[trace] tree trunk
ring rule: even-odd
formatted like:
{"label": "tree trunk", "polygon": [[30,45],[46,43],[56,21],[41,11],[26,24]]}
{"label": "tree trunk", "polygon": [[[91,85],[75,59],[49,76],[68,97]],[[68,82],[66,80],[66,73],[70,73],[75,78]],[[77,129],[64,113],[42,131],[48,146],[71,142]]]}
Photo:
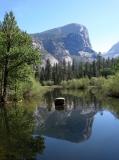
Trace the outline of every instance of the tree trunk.
{"label": "tree trunk", "polygon": [[3,93],[1,97],[1,100],[4,104],[7,100],[7,92],[8,78],[8,59],[6,58],[5,66],[3,76],[4,76],[3,83]]}
{"label": "tree trunk", "polygon": [[2,67],[1,74],[1,86],[0,90],[1,88],[0,95],[1,97],[3,93],[3,69]]}

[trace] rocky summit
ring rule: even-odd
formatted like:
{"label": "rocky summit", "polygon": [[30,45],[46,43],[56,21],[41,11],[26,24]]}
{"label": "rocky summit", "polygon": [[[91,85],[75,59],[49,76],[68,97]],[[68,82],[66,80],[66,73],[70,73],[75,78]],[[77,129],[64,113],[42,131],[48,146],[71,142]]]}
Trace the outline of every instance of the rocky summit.
{"label": "rocky summit", "polygon": [[71,62],[72,64],[72,60],[73,58],[78,59],[84,61],[90,61],[95,59],[96,57],[96,53],[92,48],[89,37],[88,31],[86,27],[82,25],[73,23],[71,24],[65,25],[65,26],[53,29],[43,32],[39,33],[31,34],[33,40],[33,44],[34,46],[39,48],[43,54],[43,59],[45,60],[49,59],[52,65],[55,63],[57,63],[64,60],[67,62]]}

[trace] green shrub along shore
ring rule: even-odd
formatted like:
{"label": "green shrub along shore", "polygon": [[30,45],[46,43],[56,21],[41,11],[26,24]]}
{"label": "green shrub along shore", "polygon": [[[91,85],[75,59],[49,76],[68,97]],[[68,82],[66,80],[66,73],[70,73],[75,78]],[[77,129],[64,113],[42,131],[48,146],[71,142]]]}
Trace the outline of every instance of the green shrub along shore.
{"label": "green shrub along shore", "polygon": [[116,74],[112,76],[107,77],[109,78],[99,77],[93,77],[89,79],[89,78],[73,79],[74,80],[63,81],[61,82],[61,86],[66,89],[86,89],[84,90],[88,89],[91,93],[95,93],[99,91],[99,90],[102,91],[103,95],[105,95],[113,97],[119,97],[119,73]]}

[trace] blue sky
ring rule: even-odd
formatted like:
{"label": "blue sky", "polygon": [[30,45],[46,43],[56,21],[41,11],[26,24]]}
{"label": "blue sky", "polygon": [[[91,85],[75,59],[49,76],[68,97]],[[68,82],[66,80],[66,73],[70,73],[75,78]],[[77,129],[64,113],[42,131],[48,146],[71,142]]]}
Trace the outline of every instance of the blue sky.
{"label": "blue sky", "polygon": [[119,0],[0,0],[0,20],[2,21],[5,13],[11,10],[13,11],[16,17],[16,19],[21,29],[26,31],[29,33],[33,33],[45,31],[45,30],[71,23],[77,23],[85,25],[88,28],[89,34],[93,49],[97,51],[105,52],[115,43],[119,41]]}

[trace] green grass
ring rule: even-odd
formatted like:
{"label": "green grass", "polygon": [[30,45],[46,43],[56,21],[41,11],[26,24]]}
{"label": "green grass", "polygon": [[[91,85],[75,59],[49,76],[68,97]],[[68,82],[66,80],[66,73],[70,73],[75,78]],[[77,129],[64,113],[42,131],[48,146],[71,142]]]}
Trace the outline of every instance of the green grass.
{"label": "green grass", "polygon": [[62,81],[61,84],[61,86],[65,89],[81,89],[85,90],[87,89],[93,94],[98,94],[99,92],[103,95],[114,97],[119,97],[119,73],[115,74],[117,75],[109,76],[107,79],[103,77],[92,77],[91,79],[87,78],[75,79],[66,81]]}
{"label": "green grass", "polygon": [[117,75],[111,76],[107,79],[105,84],[103,88],[105,89],[103,90],[106,90],[107,95],[110,96],[115,97],[119,97],[119,73],[115,74]]}
{"label": "green grass", "polygon": [[61,84],[61,85],[63,88],[72,89],[86,89],[89,85],[90,82],[89,78],[83,78],[79,79],[75,79],[66,81],[62,81]]}

